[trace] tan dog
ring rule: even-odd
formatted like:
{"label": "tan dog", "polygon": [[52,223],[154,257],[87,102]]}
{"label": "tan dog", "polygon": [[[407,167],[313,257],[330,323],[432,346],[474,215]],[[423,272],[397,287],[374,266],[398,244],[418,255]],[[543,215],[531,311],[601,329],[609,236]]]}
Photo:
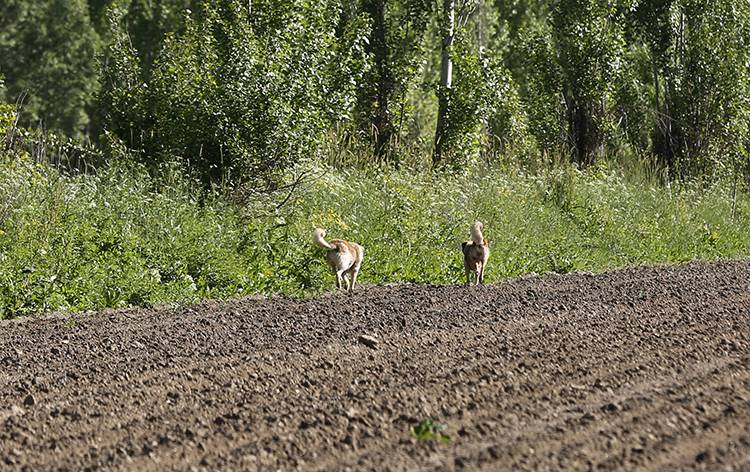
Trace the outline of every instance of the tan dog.
{"label": "tan dog", "polygon": [[477,285],[484,282],[484,274],[487,262],[490,254],[489,243],[483,236],[482,232],[483,226],[482,222],[476,221],[471,227],[471,240],[462,243],[461,247],[464,257],[464,263],[466,278],[466,286],[470,285],[470,272],[475,272],[475,284]]}
{"label": "tan dog", "polygon": [[[316,228],[313,234],[313,241],[322,248],[328,249],[326,256],[326,260],[333,270],[336,276],[336,288],[342,288],[344,280],[347,282],[347,291],[352,292],[364,257],[364,248],[358,244],[344,240],[334,239],[329,242],[324,239],[326,233],[324,229]],[[350,279],[345,276],[350,275]]]}

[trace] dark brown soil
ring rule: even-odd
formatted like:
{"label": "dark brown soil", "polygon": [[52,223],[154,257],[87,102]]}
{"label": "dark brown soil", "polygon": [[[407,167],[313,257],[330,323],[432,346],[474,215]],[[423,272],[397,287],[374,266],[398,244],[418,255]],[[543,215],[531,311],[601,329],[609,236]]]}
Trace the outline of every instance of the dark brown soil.
{"label": "dark brown soil", "polygon": [[[0,468],[28,470],[85,469],[178,470],[426,470],[431,469],[504,470],[673,469],[750,470],[750,261],[622,270],[605,274],[533,277],[477,288],[407,285],[359,288],[353,296],[337,294],[310,301],[250,299],[185,307],[55,316],[0,322]],[[410,428],[427,418],[443,424],[450,443],[414,439]]]}

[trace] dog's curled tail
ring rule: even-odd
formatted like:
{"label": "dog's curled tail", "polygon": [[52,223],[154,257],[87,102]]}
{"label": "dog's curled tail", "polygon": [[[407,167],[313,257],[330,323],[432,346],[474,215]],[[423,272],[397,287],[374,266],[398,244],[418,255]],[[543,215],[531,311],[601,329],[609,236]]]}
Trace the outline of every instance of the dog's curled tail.
{"label": "dog's curled tail", "polygon": [[320,228],[316,228],[313,233],[313,241],[318,245],[323,248],[330,249],[335,249],[335,247],[333,246],[324,239],[325,234],[326,234],[325,230]]}
{"label": "dog's curled tail", "polygon": [[479,245],[483,245],[485,241],[483,235],[482,231],[483,229],[483,225],[480,221],[476,221],[471,227],[470,231],[471,235],[471,239],[474,244]]}

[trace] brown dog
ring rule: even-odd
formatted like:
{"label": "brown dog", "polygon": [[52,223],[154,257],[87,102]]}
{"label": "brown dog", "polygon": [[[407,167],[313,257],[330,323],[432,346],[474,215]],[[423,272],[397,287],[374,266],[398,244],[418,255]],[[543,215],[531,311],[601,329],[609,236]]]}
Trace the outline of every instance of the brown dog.
{"label": "brown dog", "polygon": [[466,286],[470,285],[470,273],[475,272],[475,284],[477,285],[484,282],[484,274],[488,258],[490,254],[489,243],[483,236],[482,232],[483,226],[482,222],[476,221],[471,227],[471,241],[462,242],[461,247],[464,257],[464,263],[466,278]]}
{"label": "brown dog", "polygon": [[324,229],[316,228],[313,234],[313,241],[321,247],[327,249],[326,260],[333,270],[336,276],[336,287],[341,289],[345,280],[348,292],[352,292],[364,257],[364,248],[358,244],[344,240],[334,239],[329,242],[324,239],[326,233]]}

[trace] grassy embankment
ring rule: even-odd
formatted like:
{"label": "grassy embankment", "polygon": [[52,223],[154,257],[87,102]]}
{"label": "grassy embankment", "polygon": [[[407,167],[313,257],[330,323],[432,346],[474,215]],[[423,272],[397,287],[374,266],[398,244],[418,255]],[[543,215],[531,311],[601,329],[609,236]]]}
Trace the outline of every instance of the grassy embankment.
{"label": "grassy embankment", "polygon": [[585,172],[563,167],[530,175],[517,171],[473,171],[467,175],[432,177],[404,172],[318,169],[317,177],[307,181],[277,210],[286,195],[259,197],[249,204],[236,205],[219,196],[202,196],[188,180],[174,175],[155,180],[136,167],[116,165],[96,175],[65,176],[52,169],[18,159],[2,158],[0,165],[0,318],[54,310],[79,310],[259,294],[309,295],[332,288],[333,279],[323,262],[321,251],[310,243],[310,232],[316,225],[326,228],[330,237],[345,237],[361,243],[367,250],[360,281],[365,284],[388,282],[459,283],[463,276],[458,244],[468,236],[468,223],[481,218],[493,250],[487,275],[490,282],[531,272],[596,271],[626,265],[736,257],[750,254],[750,197],[739,194],[734,220],[730,185],[719,184],[708,189],[667,187],[626,180],[620,173],[600,168]]}

